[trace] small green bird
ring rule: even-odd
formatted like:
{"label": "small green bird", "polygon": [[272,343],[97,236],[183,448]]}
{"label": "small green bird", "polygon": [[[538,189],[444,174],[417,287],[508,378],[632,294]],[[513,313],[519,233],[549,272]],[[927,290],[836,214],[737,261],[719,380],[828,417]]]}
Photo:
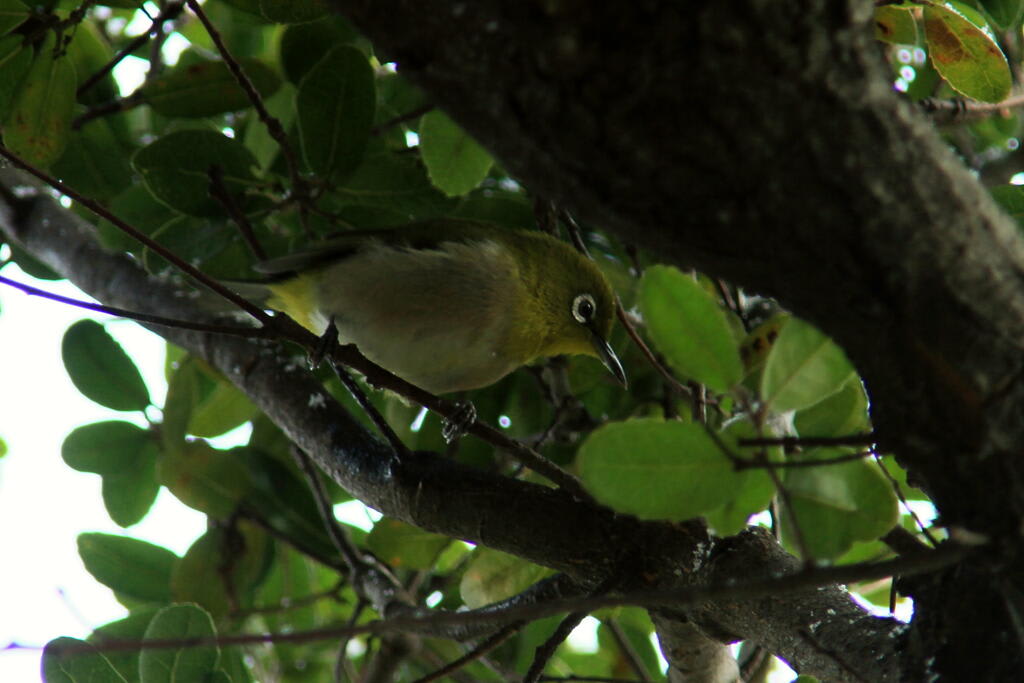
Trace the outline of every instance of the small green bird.
{"label": "small green bird", "polygon": [[270,277],[261,286],[270,292],[266,305],[285,312],[309,330],[321,335],[333,319],[341,344],[354,343],[366,357],[422,389],[439,394],[488,386],[536,358],[561,354],[585,354],[598,358],[624,386],[625,372],[607,340],[614,320],[615,299],[608,281],[594,263],[563,242],[540,232],[505,229],[485,223],[447,218],[420,222],[392,229],[354,231],[299,252],[257,264],[256,270]]}

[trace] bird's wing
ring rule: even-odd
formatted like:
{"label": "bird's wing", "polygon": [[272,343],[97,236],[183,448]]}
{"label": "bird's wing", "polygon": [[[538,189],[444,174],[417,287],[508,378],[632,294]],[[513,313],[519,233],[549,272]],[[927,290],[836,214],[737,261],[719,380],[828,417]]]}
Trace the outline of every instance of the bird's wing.
{"label": "bird's wing", "polygon": [[415,249],[430,249],[445,241],[469,239],[477,234],[483,224],[473,221],[446,218],[422,221],[392,228],[348,231],[337,236],[283,256],[260,262],[253,266],[255,271],[269,276],[272,281],[305,270],[342,260],[355,254],[368,243],[377,242],[395,246],[400,245]]}

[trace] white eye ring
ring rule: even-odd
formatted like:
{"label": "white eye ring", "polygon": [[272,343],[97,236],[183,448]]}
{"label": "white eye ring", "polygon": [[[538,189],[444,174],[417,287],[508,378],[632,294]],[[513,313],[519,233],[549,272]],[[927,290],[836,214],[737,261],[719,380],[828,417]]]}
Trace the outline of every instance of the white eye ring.
{"label": "white eye ring", "polygon": [[573,300],[571,307],[571,311],[574,319],[581,324],[588,324],[592,321],[596,312],[596,304],[594,298],[589,294],[584,293],[576,296]]}

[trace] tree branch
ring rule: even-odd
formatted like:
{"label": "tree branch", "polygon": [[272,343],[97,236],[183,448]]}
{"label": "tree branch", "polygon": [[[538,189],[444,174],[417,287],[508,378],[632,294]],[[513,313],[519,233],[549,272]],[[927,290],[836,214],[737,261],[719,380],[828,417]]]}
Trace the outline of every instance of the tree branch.
{"label": "tree branch", "polygon": [[[160,329],[159,333],[210,362],[232,381],[335,481],[373,508],[422,528],[496,548],[566,573],[588,591],[612,577],[621,577],[623,591],[662,585],[668,587],[707,581],[726,582],[750,575],[750,566],[740,566],[733,575],[726,569],[710,569],[696,576],[691,569],[704,566],[711,545],[701,522],[642,522],[552,489],[476,470],[428,452],[397,454],[345,412],[309,373],[278,357],[265,342],[240,340],[179,329]],[[192,319],[197,313],[172,285],[148,277],[129,259],[105,252],[96,245],[89,228],[46,196],[39,196],[28,205],[0,205],[0,228],[38,258],[102,301],[133,310],[154,309],[171,318]],[[832,676],[834,664],[819,653],[804,653],[797,632],[815,622],[857,620],[868,627],[857,638],[877,653],[872,665],[882,671],[894,664],[894,622],[870,618],[838,590],[788,598],[776,595],[741,609],[709,603],[699,613],[701,628],[746,637],[791,660],[798,659],[806,672],[837,680],[846,678]],[[735,544],[728,553],[766,572],[790,570],[793,560],[769,539],[761,544]],[[832,641],[827,630],[817,635],[831,650],[843,649],[845,641]],[[15,182],[9,172],[0,171],[0,184]]]}

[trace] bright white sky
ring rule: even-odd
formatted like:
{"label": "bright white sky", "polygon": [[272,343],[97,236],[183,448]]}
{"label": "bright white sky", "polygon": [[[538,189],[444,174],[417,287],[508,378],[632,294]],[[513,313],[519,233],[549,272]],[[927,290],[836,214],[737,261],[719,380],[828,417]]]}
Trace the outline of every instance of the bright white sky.
{"label": "bright white sky", "polygon": [[[127,614],[106,588],[97,583],[84,569],[77,554],[76,537],[84,530],[128,535],[162,545],[181,555],[205,529],[205,516],[184,506],[163,489],[151,513],[139,524],[124,531],[111,521],[103,508],[99,475],[77,472],[64,465],[59,451],[64,437],[78,425],[111,418],[137,421],[138,417],[105,409],[79,394],[64,371],[60,350],[63,331],[74,321],[88,316],[102,322],[138,364],[155,402],[161,403],[167,387],[162,374],[164,344],[158,337],[127,321],[121,321],[34,297],[0,285],[0,436],[8,445],[8,454],[0,460],[0,548],[4,549],[0,569],[0,645],[11,643],[39,648],[57,635],[84,637],[96,626]],[[39,649],[0,651],[0,681],[39,681]],[[34,282],[14,267],[7,267],[3,275],[58,293],[83,298],[81,293],[66,282]]]}

